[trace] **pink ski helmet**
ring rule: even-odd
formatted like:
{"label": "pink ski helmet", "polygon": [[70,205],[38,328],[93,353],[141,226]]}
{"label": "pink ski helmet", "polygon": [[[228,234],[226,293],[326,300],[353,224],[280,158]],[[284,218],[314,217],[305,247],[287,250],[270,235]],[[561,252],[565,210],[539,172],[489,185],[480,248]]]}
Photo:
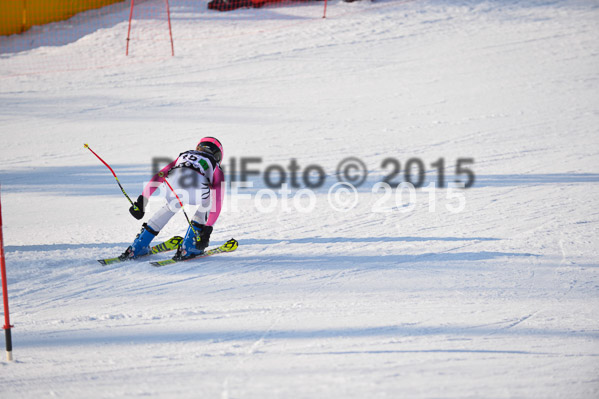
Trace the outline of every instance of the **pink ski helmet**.
{"label": "pink ski helmet", "polygon": [[222,160],[223,156],[223,148],[221,143],[216,138],[210,137],[205,137],[201,139],[196,148],[196,150],[200,150],[202,148],[209,151],[214,157],[216,161],[220,164]]}

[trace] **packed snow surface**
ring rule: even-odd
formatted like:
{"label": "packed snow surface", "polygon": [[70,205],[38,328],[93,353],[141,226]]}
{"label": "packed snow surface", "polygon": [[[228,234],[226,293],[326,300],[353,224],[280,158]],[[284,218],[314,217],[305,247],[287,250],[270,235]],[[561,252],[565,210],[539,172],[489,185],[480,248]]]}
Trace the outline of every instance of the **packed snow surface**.
{"label": "packed snow surface", "polygon": [[[175,57],[163,19],[138,18],[133,26],[129,57],[125,56],[128,2],[0,39],[0,165],[1,200],[15,362],[0,361],[1,398],[81,397],[250,398],[599,398],[599,7],[595,1],[385,1],[328,4],[324,20],[322,2],[281,4],[222,13],[207,11],[203,1],[170,1]],[[231,189],[212,236],[213,245],[234,237],[241,243],[237,252],[158,268],[146,259],[103,268],[96,260],[119,255],[134,238],[143,223],[130,217],[127,203],[109,170],[82,145],[86,143],[113,167],[128,194],[135,199],[150,178],[155,158],[171,158],[193,147],[202,136],[217,136],[224,144],[226,177],[240,179],[241,159],[260,158],[249,163],[251,188]],[[337,184],[339,163],[350,156],[360,159],[368,170],[367,180],[353,194]],[[377,182],[401,183],[409,159],[423,160],[425,182],[410,199],[409,188],[385,188]],[[302,174],[312,164],[322,168],[323,183],[310,198]],[[275,181],[285,169],[290,193],[268,193],[263,173],[269,168]],[[160,233],[157,242],[186,231],[186,219],[181,212]],[[450,188],[447,184],[468,179],[465,167],[476,176],[471,188]],[[156,195],[144,220],[163,204]],[[291,185],[291,164],[298,164],[296,188]],[[162,7],[162,0],[149,0],[138,7]],[[418,161],[411,161],[411,181],[417,180]],[[53,32],[67,32],[57,41],[44,41]],[[442,157],[444,188],[428,186],[439,182]],[[319,178],[317,167],[311,169],[309,184]]]}

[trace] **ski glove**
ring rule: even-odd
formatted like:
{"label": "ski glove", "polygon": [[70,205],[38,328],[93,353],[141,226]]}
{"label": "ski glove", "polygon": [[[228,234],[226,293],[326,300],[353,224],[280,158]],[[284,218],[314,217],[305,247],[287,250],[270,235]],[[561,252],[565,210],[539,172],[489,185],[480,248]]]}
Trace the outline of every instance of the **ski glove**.
{"label": "ski glove", "polygon": [[139,220],[143,218],[145,213],[144,209],[147,202],[147,199],[142,195],[140,195],[134,204],[138,209],[137,208],[137,211],[133,205],[129,208],[129,211],[133,217]]}

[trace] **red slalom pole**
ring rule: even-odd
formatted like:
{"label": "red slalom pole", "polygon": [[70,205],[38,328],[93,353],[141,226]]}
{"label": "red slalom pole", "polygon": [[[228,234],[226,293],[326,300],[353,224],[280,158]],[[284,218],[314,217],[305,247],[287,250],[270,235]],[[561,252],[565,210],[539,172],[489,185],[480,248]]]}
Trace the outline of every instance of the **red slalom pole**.
{"label": "red slalom pole", "polygon": [[170,9],[169,1],[167,0],[166,1],[166,6],[168,22],[169,32],[171,44],[171,51],[173,57],[174,55],[174,44],[173,40],[171,24]]}
{"label": "red slalom pole", "polygon": [[10,323],[8,298],[7,283],[6,270],[4,249],[2,229],[2,223],[1,200],[0,203],[0,265],[2,285],[5,324],[4,324],[3,328],[5,331],[6,343],[7,361],[13,361],[12,352],[12,345],[11,328],[13,327]]}
{"label": "red slalom pole", "polygon": [[126,56],[128,56],[129,50],[130,35],[131,29],[132,18],[134,6],[134,0],[131,0],[131,5],[130,9],[129,22],[127,35],[126,44]]}

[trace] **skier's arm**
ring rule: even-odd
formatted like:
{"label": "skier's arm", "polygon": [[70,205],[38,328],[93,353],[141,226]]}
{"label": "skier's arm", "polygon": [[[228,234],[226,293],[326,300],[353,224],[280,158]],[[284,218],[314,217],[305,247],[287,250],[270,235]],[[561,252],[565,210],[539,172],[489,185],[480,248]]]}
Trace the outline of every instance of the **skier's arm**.
{"label": "skier's arm", "polygon": [[177,158],[162,169],[155,175],[153,177],[148,183],[145,187],[141,195],[147,200],[155,191],[165,180],[168,175],[169,171],[174,167],[176,163],[178,158]]}
{"label": "skier's arm", "polygon": [[224,198],[224,181],[225,183],[224,175],[220,167],[216,166],[213,177],[213,182],[212,186],[214,191],[214,202],[206,225],[211,227],[215,223],[218,218],[221,211],[222,205]]}

